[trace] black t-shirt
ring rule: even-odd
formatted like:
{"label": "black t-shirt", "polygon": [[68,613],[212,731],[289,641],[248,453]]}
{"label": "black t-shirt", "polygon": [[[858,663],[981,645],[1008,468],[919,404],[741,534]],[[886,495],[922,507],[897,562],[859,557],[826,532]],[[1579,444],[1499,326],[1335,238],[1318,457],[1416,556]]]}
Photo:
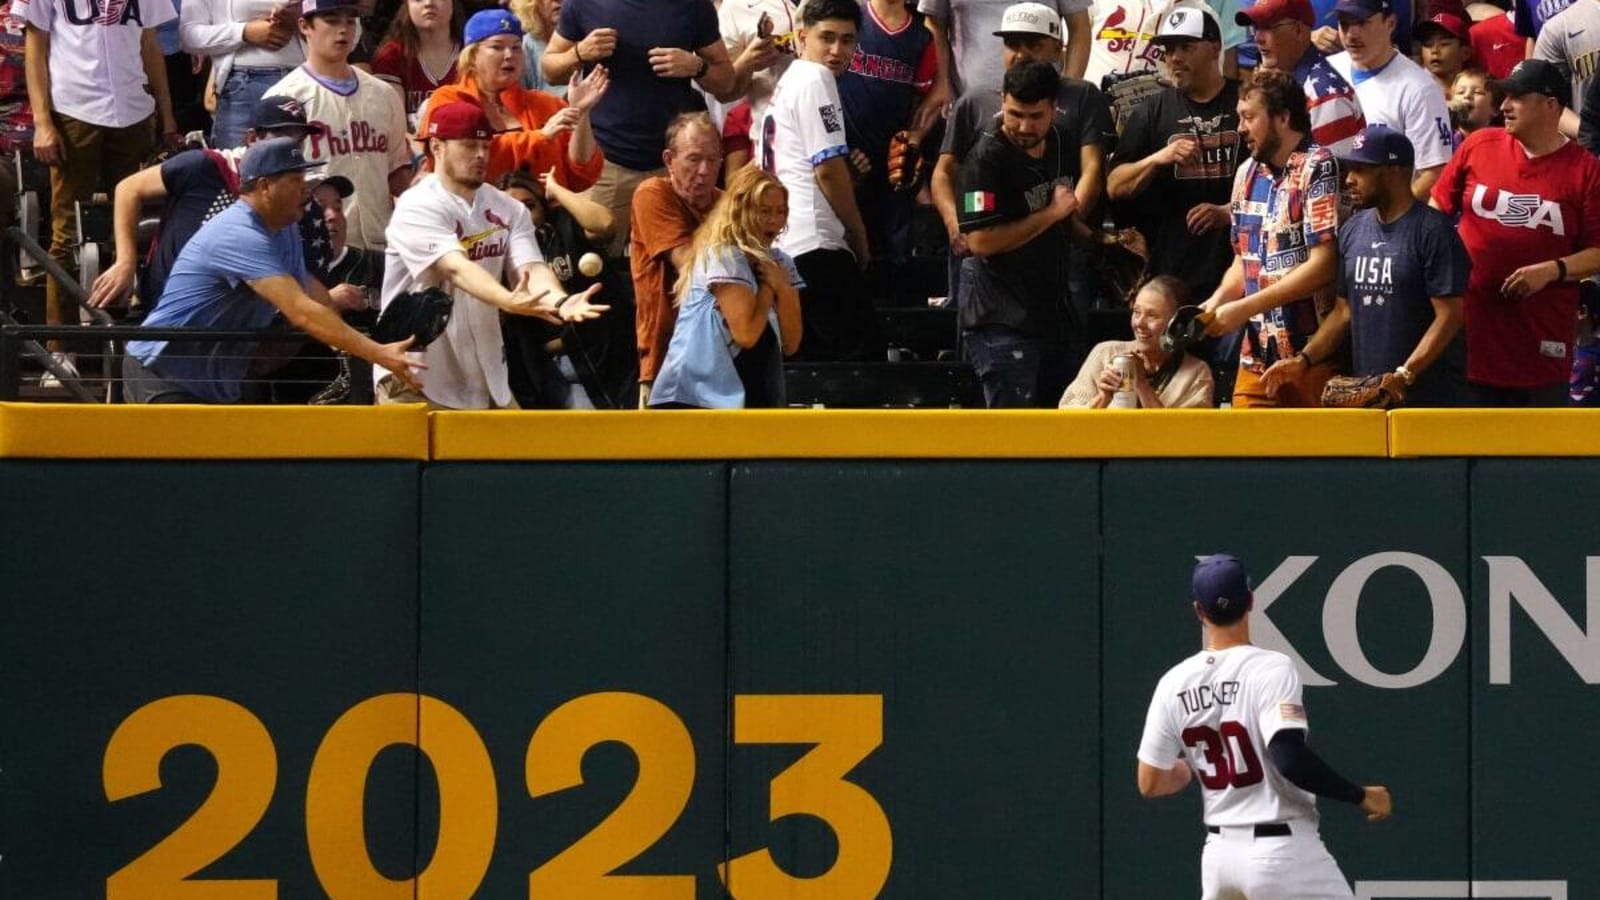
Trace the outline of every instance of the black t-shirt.
{"label": "black t-shirt", "polygon": [[[975,260],[971,289],[961,305],[959,316],[963,329],[1000,324],[1036,338],[1060,340],[1070,322],[1066,304],[1068,232],[1063,223],[1056,223],[1027,243],[1011,251]],[[983,133],[973,147],[962,170],[962,189],[958,197],[962,234],[1023,219],[1049,204],[1056,184],[1072,186],[1078,161],[1076,140],[1067,141],[1055,125],[1046,134],[1043,157],[1035,159],[1011,143],[997,128]]]}
{"label": "black t-shirt", "polygon": [[[1071,175],[1076,178],[1080,173],[1080,147],[1085,144],[1098,144],[1109,154],[1117,143],[1109,107],[1103,94],[1086,81],[1063,77],[1056,103],[1055,124],[1070,155]],[[958,162],[964,162],[973,146],[984,132],[997,127],[1001,108],[1001,95],[998,91],[987,90],[963,95],[952,109],[940,148],[940,154],[952,154]]]}
{"label": "black t-shirt", "polygon": [[1185,280],[1197,298],[1207,297],[1216,287],[1233,258],[1228,227],[1220,228],[1199,236],[1189,233],[1186,216],[1191,208],[1202,203],[1228,205],[1241,152],[1237,113],[1238,83],[1228,79],[1217,96],[1205,103],[1195,103],[1173,87],[1162,91],[1133,110],[1120,139],[1112,166],[1142,160],[1180,137],[1198,137],[1204,149],[1201,159],[1186,165],[1173,165],[1160,170],[1141,194],[1116,204],[1115,211],[1120,224],[1136,226],[1147,239],[1151,274],[1170,274]]}

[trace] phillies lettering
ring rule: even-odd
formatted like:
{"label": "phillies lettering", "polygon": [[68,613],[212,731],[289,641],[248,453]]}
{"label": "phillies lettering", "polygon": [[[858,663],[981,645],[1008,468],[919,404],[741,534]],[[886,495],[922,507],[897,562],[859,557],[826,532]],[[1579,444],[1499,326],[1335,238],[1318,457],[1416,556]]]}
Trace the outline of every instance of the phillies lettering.
{"label": "phillies lettering", "polygon": [[1492,203],[1484,202],[1491,189],[1480,183],[1475,186],[1471,199],[1471,210],[1480,217],[1494,219],[1506,227],[1520,227],[1536,230],[1541,227],[1548,227],[1555,235],[1562,236],[1566,234],[1562,212],[1559,204],[1545,200],[1538,194],[1514,194],[1495,190]]}
{"label": "phillies lettering", "polygon": [[328,124],[318,120],[313,120],[309,123],[314,130],[309,137],[311,144],[310,158],[317,159],[363,153],[375,153],[386,154],[388,150],[388,136],[368,122],[361,120],[351,122],[347,132],[343,136],[334,134]]}
{"label": "phillies lettering", "polygon": [[86,25],[97,24],[106,26],[122,25],[131,22],[143,27],[142,19],[138,0],[108,0],[104,3],[99,0],[62,0],[65,14],[69,22],[75,25]]}

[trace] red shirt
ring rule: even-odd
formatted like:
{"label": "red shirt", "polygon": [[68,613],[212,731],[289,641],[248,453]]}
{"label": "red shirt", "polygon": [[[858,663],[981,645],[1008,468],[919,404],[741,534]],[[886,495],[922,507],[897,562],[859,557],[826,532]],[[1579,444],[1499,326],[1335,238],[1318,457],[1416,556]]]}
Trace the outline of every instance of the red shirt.
{"label": "red shirt", "polygon": [[372,73],[384,81],[399,85],[404,92],[405,111],[410,125],[415,126],[415,118],[422,105],[437,88],[456,80],[456,64],[453,57],[449,68],[436,79],[428,72],[417,57],[407,58],[400,41],[392,40],[385,43],[378,48],[371,62]]}
{"label": "red shirt", "polygon": [[1509,14],[1492,16],[1488,19],[1472,24],[1468,29],[1474,57],[1493,79],[1503,79],[1508,77],[1512,68],[1525,57],[1526,39],[1515,31],[1514,19]]}
{"label": "red shirt", "polygon": [[1568,382],[1577,317],[1578,284],[1554,282],[1524,299],[1512,299],[1501,292],[1502,283],[1519,267],[1550,261],[1600,244],[1600,162],[1573,140],[1554,152],[1530,161],[1520,144],[1502,128],[1485,128],[1468,136],[1444,170],[1432,193],[1433,202],[1447,213],[1460,215],[1459,234],[1473,263],[1465,298],[1469,380],[1493,386],[1527,389]]}

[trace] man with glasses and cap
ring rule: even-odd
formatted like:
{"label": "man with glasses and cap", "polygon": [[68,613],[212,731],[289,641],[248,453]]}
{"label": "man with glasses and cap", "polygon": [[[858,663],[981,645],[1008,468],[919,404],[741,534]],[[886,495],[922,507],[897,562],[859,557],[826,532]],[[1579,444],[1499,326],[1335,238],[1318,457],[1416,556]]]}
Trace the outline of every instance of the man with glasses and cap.
{"label": "man with glasses and cap", "polygon": [[1367,124],[1384,124],[1405,134],[1414,147],[1416,171],[1412,190],[1418,200],[1424,200],[1454,150],[1453,131],[1446,98],[1432,76],[1394,45],[1397,17],[1391,0],[1340,0],[1334,10],[1345,50],[1327,59],[1354,87]]}
{"label": "man with glasses and cap", "polygon": [[1467,137],[1432,191],[1432,205],[1459,219],[1459,233],[1474,264],[1466,290],[1467,374],[1473,406],[1540,407],[1565,405],[1575,337],[1580,280],[1600,272],[1600,162],[1560,132],[1561,115],[1570,100],[1570,82],[1554,64],[1532,58],[1519,63],[1499,85],[1507,96],[1502,105],[1505,127],[1480,129]]}
{"label": "man with glasses and cap", "polygon": [[347,177],[355,187],[355,194],[345,205],[351,246],[380,252],[384,246],[384,232],[393,210],[393,197],[406,189],[413,176],[403,100],[386,82],[349,64],[359,29],[358,9],[352,0],[302,0],[299,27],[305,45],[306,61],[266,92],[295,98],[305,107],[307,119],[314,129],[306,142],[307,158],[327,164],[326,174]]}
{"label": "man with glasses and cap", "polygon": [[1386,786],[1358,786],[1338,774],[1307,745],[1308,721],[1301,680],[1292,660],[1282,653],[1252,645],[1249,616],[1253,606],[1253,590],[1242,563],[1230,554],[1217,554],[1201,558],[1192,571],[1190,605],[1202,627],[1203,647],[1164,673],[1153,693],[1137,755],[1137,788],[1145,799],[1178,794],[1197,778],[1201,783],[1206,837],[1202,859],[1202,897],[1208,900],[1235,898],[1293,898],[1297,900],[1349,900],[1353,895],[1348,882],[1319,836],[1318,796],[1358,806],[1370,822],[1382,822],[1392,814],[1392,798]]}
{"label": "man with glasses and cap", "polygon": [[1357,211],[1339,230],[1340,263],[1334,305],[1300,355],[1276,362],[1263,376],[1267,382],[1303,376],[1306,358],[1329,359],[1350,334],[1353,376],[1382,376],[1390,393],[1410,407],[1464,406],[1466,349],[1460,334],[1464,320],[1463,299],[1471,264],[1450,217],[1415,200],[1410,190],[1414,157],[1410,141],[1401,133],[1380,124],[1367,127],[1339,157],[1349,195]]}
{"label": "man with glasses and cap", "polygon": [[1262,0],[1236,14],[1237,24],[1251,28],[1263,66],[1291,73],[1305,91],[1312,128],[1312,141],[1338,154],[1347,150],[1366,124],[1355,90],[1315,46],[1311,36],[1315,20],[1311,0]]}
{"label": "man with glasses and cap", "polygon": [[[381,345],[344,324],[325,288],[308,274],[296,224],[302,218],[306,171],[319,165],[306,159],[296,138],[279,137],[253,143],[239,166],[240,199],[205,224],[185,246],[170,274],[161,301],[142,325],[149,328],[194,327],[229,330],[266,329],[281,312],[289,324],[328,345],[364,358],[405,384],[416,385],[414,369],[423,368],[404,354],[412,339]],[[128,343],[123,369],[125,399],[143,403],[232,403],[254,398],[245,384],[257,345],[253,342],[224,343],[191,341],[135,340]]]}

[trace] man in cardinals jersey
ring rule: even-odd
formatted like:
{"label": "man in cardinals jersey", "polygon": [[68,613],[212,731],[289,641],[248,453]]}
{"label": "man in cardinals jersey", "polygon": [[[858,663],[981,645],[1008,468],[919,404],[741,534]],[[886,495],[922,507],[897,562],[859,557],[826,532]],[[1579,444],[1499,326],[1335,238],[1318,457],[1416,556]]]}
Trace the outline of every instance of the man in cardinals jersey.
{"label": "man in cardinals jersey", "polygon": [[1483,128],[1468,136],[1432,190],[1432,205],[1459,218],[1459,233],[1473,264],[1465,296],[1468,383],[1474,406],[1565,406],[1569,372],[1572,367],[1580,281],[1600,271],[1600,162],[1560,132],[1560,116],[1570,100],[1568,79],[1554,64],[1536,58],[1518,63],[1509,78],[1498,83],[1507,96],[1502,105],[1505,128]]}
{"label": "man in cardinals jersey", "polygon": [[1319,837],[1316,795],[1358,805],[1371,822],[1389,818],[1393,804],[1386,786],[1357,786],[1337,774],[1306,745],[1308,723],[1299,675],[1287,655],[1251,645],[1248,618],[1254,599],[1243,564],[1230,554],[1202,557],[1193,571],[1191,600],[1204,632],[1204,649],[1171,668],[1160,680],[1151,701],[1138,753],[1137,784],[1142,797],[1153,798],[1182,792],[1197,775],[1202,785],[1207,836],[1202,858],[1202,900],[1342,900],[1353,897],[1349,884]]}
{"label": "man in cardinals jersey", "polygon": [[394,197],[407,188],[412,174],[404,108],[398,93],[375,76],[349,65],[349,57],[356,44],[359,22],[357,9],[351,0],[303,0],[299,27],[305,43],[306,61],[265,93],[293,97],[304,105],[309,123],[317,130],[306,139],[306,157],[326,164],[326,175],[347,177],[355,187],[355,196],[346,203],[350,245],[361,249],[382,251]]}
{"label": "man in cardinals jersey", "polygon": [[869,260],[868,237],[856,200],[838,78],[847,71],[854,54],[862,12],[856,0],[809,0],[802,11],[799,58],[792,63],[778,83],[756,137],[755,157],[759,167],[777,176],[787,189],[790,213],[787,226],[775,245],[793,258],[807,286],[802,292],[803,336],[799,357],[812,360],[882,359],[883,343],[869,299],[863,272]]}
{"label": "man in cardinals jersey", "polygon": [[[431,111],[426,136],[434,171],[400,197],[389,225],[382,303],[385,307],[402,293],[441,285],[451,292],[455,303],[446,330],[420,354],[426,366],[419,393],[383,371],[374,370],[378,403],[426,402],[436,408],[463,409],[514,408],[499,313],[534,316],[556,323],[593,319],[607,309],[589,302],[601,285],[569,297],[539,251],[529,213],[520,202],[485,182],[492,129],[481,107],[460,100]],[[507,262],[517,280],[515,289],[506,289]]]}

